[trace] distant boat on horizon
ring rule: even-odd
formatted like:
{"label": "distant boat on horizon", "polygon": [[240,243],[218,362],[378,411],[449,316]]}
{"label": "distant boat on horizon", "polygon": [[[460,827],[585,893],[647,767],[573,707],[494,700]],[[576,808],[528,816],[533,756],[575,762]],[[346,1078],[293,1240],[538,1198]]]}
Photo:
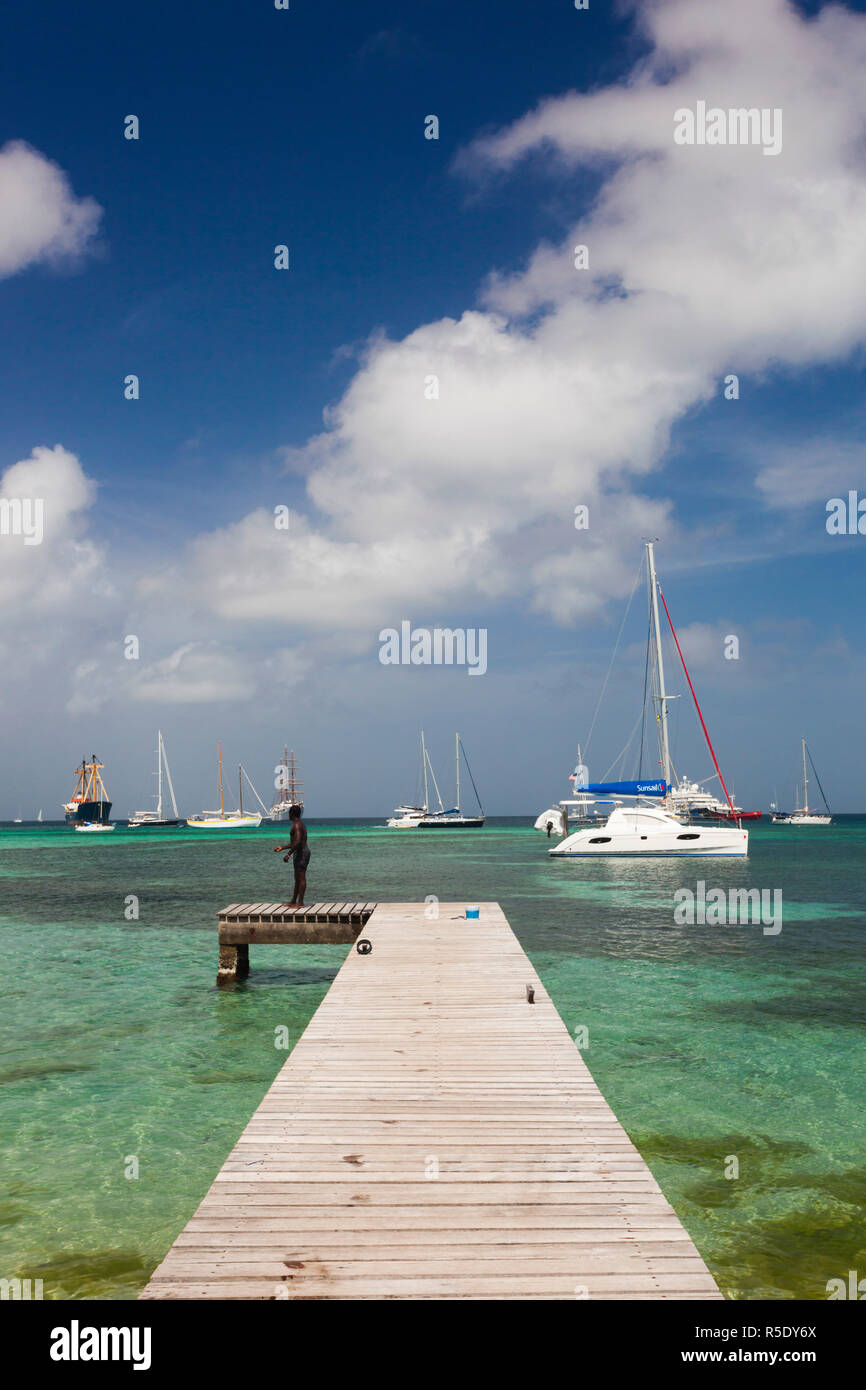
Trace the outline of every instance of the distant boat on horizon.
{"label": "distant boat on horizon", "polygon": [[[778,824],[804,826],[826,826],[832,824],[832,817],[813,761],[812,766],[826,809],[826,814],[808,806],[807,745],[804,736],[801,740],[802,746],[803,790],[803,806],[795,809],[790,813],[776,811],[772,816],[772,822]],[[811,763],[811,753],[808,756]]]}
{"label": "distant boat on horizon", "polygon": [[105,765],[97,761],[94,753],[89,764],[83,759],[80,767],[76,769],[76,785],[71,800],[63,805],[67,824],[92,823],[108,824],[112,805],[101,774]]}
{"label": "distant boat on horizon", "polygon": [[[459,734],[455,734],[456,778],[456,805],[447,811],[444,807],[422,729],[421,734],[421,759],[424,788],[424,806],[400,805],[387,821],[388,828],[405,829],[452,829],[483,828],[486,819]],[[480,813],[476,815],[464,815],[461,809],[460,774],[460,764],[461,750],[472,783]],[[429,805],[428,769],[439,805],[439,811],[431,811]]]}
{"label": "distant boat on horizon", "polygon": [[[175,827],[182,825],[178,813],[174,791],[161,730],[158,730],[157,761],[157,805],[155,811],[136,811],[128,822],[128,828],[152,828]],[[163,816],[163,766],[171,800],[173,815],[170,819]]]}
{"label": "distant boat on horizon", "polygon": [[297,766],[294,752],[284,747],[284,755],[277,766],[283,770],[280,779],[279,795],[270,809],[269,816],[271,821],[280,822],[288,820],[292,805],[298,805],[303,811],[304,803],[302,782],[297,778]]}
{"label": "distant boat on horizon", "polygon": [[264,816],[257,813],[245,813],[243,809],[243,780],[245,776],[266,816],[267,811],[241,763],[238,765],[239,775],[239,809],[233,812],[226,812],[224,801],[223,775],[221,743],[218,743],[218,759],[220,808],[219,812],[205,812],[189,817],[186,822],[187,827],[193,829],[212,830],[250,828],[259,827]]}

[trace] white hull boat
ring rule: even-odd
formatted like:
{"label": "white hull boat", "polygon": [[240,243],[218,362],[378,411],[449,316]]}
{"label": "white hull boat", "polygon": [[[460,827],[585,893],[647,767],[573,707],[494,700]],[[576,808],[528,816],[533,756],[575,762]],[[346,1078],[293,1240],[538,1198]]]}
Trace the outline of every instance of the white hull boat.
{"label": "white hull boat", "polygon": [[[267,816],[267,809],[255,789],[242,765],[238,764],[239,796],[239,809],[233,812],[227,812],[224,805],[223,776],[221,749],[221,743],[218,743],[218,755],[220,808],[219,812],[206,812],[189,817],[186,822],[187,828],[199,830],[233,830],[258,827],[262,823],[263,815]],[[243,808],[243,781],[245,777],[262,808],[263,814],[245,812]]]}
{"label": "white hull boat", "polygon": [[773,823],[778,824],[796,826],[826,826],[832,824],[832,817],[821,813],[803,812],[794,811],[788,815],[784,814],[774,815],[772,819]]}
{"label": "white hull boat", "polygon": [[[163,739],[160,729],[158,733],[157,760],[157,805],[155,810],[136,811],[128,820],[128,829],[177,827],[181,825]],[[164,816],[163,805],[163,768],[170,795],[173,813],[171,817]]]}
{"label": "white hull boat", "polygon": [[[656,573],[653,541],[645,541],[651,627],[647,645],[647,672],[652,655],[652,696],[658,727],[661,777],[623,781],[593,783],[578,777],[579,768],[574,773],[575,791],[581,794],[577,803],[562,801],[565,838],[548,852],[552,858],[593,856],[740,857],[748,854],[749,832],[734,822],[737,814],[725,785]],[[668,709],[659,613],[661,599],[715,768],[726,796],[731,819],[728,824],[705,821],[690,823],[683,814],[692,808],[671,802],[672,770],[668,728]],[[590,795],[614,802],[614,808],[605,820],[583,825],[568,834],[569,807],[576,804],[580,809]],[[633,805],[616,804],[626,797]],[[540,816],[537,828],[546,828]]]}
{"label": "white hull boat", "polygon": [[[467,759],[467,766],[479,808],[479,814],[467,815],[461,811],[460,796],[460,764],[461,742],[459,734],[455,735],[456,769],[456,806],[448,810],[444,807],[422,730],[421,735],[421,761],[424,789],[424,806],[401,805],[397,807],[385,824],[392,829],[451,829],[482,828],[485,823],[485,817]],[[428,768],[439,805],[439,811],[430,811],[429,804]],[[466,761],[465,748],[462,755]]]}
{"label": "white hull boat", "polygon": [[560,836],[564,833],[564,820],[562,807],[551,807],[537,818],[533,828],[538,831],[546,832],[549,826],[551,833]]}
{"label": "white hull boat", "polygon": [[600,855],[659,855],[683,857],[716,856],[745,856],[748,852],[748,832],[735,827],[708,825],[686,825],[657,806],[637,805],[633,807],[617,807],[602,825],[583,827],[567,837],[562,843],[549,850],[551,857],[568,857]]}
{"label": "white hull boat", "polygon": [[[789,813],[777,812],[771,818],[773,823],[791,826],[827,826],[832,824],[832,817],[827,807],[827,812],[823,813],[808,806],[807,748],[805,738],[802,738],[803,785],[803,806]],[[820,789],[820,781],[815,770],[816,779]],[[823,797],[823,788],[821,792]]]}
{"label": "white hull boat", "polygon": [[250,828],[259,826],[262,821],[262,815],[235,812],[222,815],[215,813],[203,813],[199,815],[190,817],[186,822],[187,827],[193,829],[212,830]]}
{"label": "white hull boat", "polygon": [[83,822],[75,825],[74,829],[76,833],[98,833],[114,831],[115,827],[114,823],[90,822]]}
{"label": "white hull boat", "polygon": [[284,747],[284,754],[278,765],[278,773],[279,793],[277,799],[271,807],[268,818],[274,822],[287,822],[290,818],[290,811],[293,805],[298,805],[303,811],[304,803],[302,784],[297,775],[297,766],[294,752]]}

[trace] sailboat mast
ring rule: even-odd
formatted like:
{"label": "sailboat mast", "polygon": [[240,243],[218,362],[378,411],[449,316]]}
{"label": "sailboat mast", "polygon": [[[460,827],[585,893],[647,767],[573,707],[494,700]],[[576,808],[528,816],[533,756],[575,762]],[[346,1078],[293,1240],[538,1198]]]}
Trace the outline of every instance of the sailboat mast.
{"label": "sailboat mast", "polygon": [[429,807],[428,783],[427,774],[427,757],[423,729],[421,732],[421,741],[422,761],[424,785],[424,806],[425,812]]}
{"label": "sailboat mast", "polygon": [[171,799],[174,819],[177,819],[178,813],[175,795],[166,753],[163,741],[162,743],[162,759],[164,763],[165,776],[168,786]]}
{"label": "sailboat mast", "polygon": [[654,559],[654,542],[645,542],[647,554],[648,580],[650,591],[658,673],[660,714],[662,737],[662,752],[664,776],[667,787],[671,785],[671,766],[668,729],[667,705],[658,603],[658,587]]}
{"label": "sailboat mast", "polygon": [[221,744],[219,741],[218,744],[219,785],[220,793],[220,818],[225,819],[224,808],[223,775],[222,771]]}
{"label": "sailboat mast", "polygon": [[460,810],[460,743],[459,732],[455,736],[456,768],[456,808],[459,813]]}
{"label": "sailboat mast", "polygon": [[239,811],[242,816],[243,813],[242,777],[243,772],[242,765],[238,764],[239,788]]}
{"label": "sailboat mast", "polygon": [[808,791],[806,753],[806,742],[803,736],[802,741],[803,780],[804,796],[804,811],[808,811]]}
{"label": "sailboat mast", "polygon": [[162,806],[163,802],[162,795],[162,740],[161,729],[158,732],[158,790],[157,817],[158,821],[162,819]]}

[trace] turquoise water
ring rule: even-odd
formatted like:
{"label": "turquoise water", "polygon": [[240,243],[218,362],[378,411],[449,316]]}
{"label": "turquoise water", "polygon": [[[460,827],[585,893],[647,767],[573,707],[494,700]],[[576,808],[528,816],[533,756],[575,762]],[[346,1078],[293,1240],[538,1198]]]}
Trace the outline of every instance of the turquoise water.
{"label": "turquoise water", "polygon": [[[588,1028],[586,1060],[609,1101],[643,1153],[727,1296],[738,1298],[824,1298],[827,1279],[866,1271],[866,1120],[866,886],[866,817],[847,817],[828,829],[754,828],[748,861],[550,861],[545,839],[516,820],[491,821],[483,831],[398,834],[369,823],[311,825],[310,900],[499,900],[570,1029]],[[271,850],[278,832],[128,832],[82,838],[64,827],[0,826],[0,942],[3,964],[2,1042],[0,1046],[0,1276],[43,1278],[45,1298],[134,1297],[200,1200],[287,1054],[273,1045],[282,1025],[296,1039],[328,988],[346,948],[264,948],[253,952],[250,981],[232,991],[216,991],[216,912],[228,902],[288,898],[288,869]],[[673,891],[702,878],[711,887],[749,886],[783,890],[783,931],[766,936],[759,926],[675,926]],[[139,898],[139,920],[125,918],[129,896]]]}

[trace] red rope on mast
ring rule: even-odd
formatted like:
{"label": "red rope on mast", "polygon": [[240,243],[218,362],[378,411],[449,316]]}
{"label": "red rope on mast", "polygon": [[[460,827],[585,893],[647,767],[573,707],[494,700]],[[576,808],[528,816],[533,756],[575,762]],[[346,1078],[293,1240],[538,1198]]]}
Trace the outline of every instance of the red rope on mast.
{"label": "red rope on mast", "polygon": [[658,584],[658,589],[681,662],[713,761],[714,765],[727,799],[732,815],[735,816],[735,810],[722,775],[699,704],[674,627],[660,584]]}

